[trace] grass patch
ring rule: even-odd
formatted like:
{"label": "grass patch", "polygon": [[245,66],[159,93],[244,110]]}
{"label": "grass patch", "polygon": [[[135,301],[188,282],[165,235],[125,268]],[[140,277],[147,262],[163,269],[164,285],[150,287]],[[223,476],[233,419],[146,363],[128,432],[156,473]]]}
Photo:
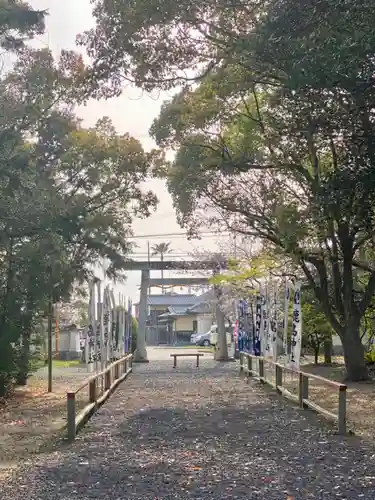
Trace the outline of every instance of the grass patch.
{"label": "grass patch", "polygon": [[[53,358],[52,363],[53,368],[65,368],[78,367],[82,365],[81,361],[79,360],[62,360],[54,359]],[[30,361],[29,365],[29,369],[30,373],[33,373],[37,371],[42,368],[47,367],[48,365],[45,359],[39,359],[35,358],[34,360],[33,357]]]}
{"label": "grass patch", "polygon": [[81,365],[81,361],[79,360],[73,360],[67,361],[54,359],[52,363],[54,368],[65,368],[78,367]]}
{"label": "grass patch", "polygon": [[212,346],[202,346],[190,345],[186,345],[184,346],[180,346],[183,347],[185,349],[192,349],[201,351],[206,352],[214,352],[214,347]]}
{"label": "grass patch", "polygon": [[[64,441],[66,425],[66,392],[78,388],[88,377],[88,373],[70,372],[65,376],[63,370],[53,372],[53,392],[48,394],[47,389],[48,383],[46,373],[36,374],[30,377],[26,386],[16,387],[13,396],[7,400],[0,410],[0,477],[3,464],[24,460],[34,454],[49,452],[59,447]],[[88,391],[82,391],[78,394],[77,403],[77,414],[88,402]],[[77,362],[54,360],[53,365],[62,366],[77,366]]]}
{"label": "grass patch", "polygon": [[45,366],[45,363],[43,359],[39,359],[35,358],[36,359],[31,358],[29,362],[29,372],[34,372]]}

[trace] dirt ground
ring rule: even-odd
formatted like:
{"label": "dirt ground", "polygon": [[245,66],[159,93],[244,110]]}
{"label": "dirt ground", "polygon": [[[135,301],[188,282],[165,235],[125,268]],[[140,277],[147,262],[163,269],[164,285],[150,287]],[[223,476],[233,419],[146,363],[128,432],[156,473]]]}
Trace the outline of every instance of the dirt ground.
{"label": "dirt ground", "polygon": [[[61,368],[54,369],[53,388],[53,393],[47,394],[47,373],[45,369],[40,370],[30,378],[28,386],[17,388],[14,397],[7,402],[6,406],[0,407],[0,475],[19,460],[39,452],[50,450],[61,435],[66,422],[66,392],[77,388],[89,376],[83,368]],[[347,398],[347,411],[348,429],[359,435],[373,440],[375,436],[375,381],[365,383],[348,383]],[[337,412],[338,400],[337,391],[315,380],[310,382],[309,397],[324,408],[333,412]],[[342,382],[344,378],[344,368],[341,359],[335,358],[333,366],[304,364],[303,370],[312,373],[334,380]],[[287,375],[283,382],[286,387],[297,395],[298,382],[297,377]],[[88,393],[84,390],[77,399],[77,410],[81,409],[88,401]]]}
{"label": "dirt ground", "polygon": [[[342,357],[335,357],[331,366],[324,365],[322,358],[317,366],[309,359],[305,359],[305,363],[301,366],[301,370],[308,373],[315,374],[328,379],[347,384],[347,429],[359,436],[373,440],[375,437],[375,380],[370,380],[366,382],[357,383],[345,381],[345,369]],[[338,390],[332,387],[314,379],[309,379],[309,399],[318,404],[325,409],[337,414],[338,406]],[[298,394],[298,378],[296,374],[284,374],[283,385],[291,392],[296,395]],[[274,376],[266,367],[266,377],[268,372],[270,378]]]}
{"label": "dirt ground", "polygon": [[[335,358],[332,366],[318,365],[311,364],[304,367],[304,371],[347,384],[347,415],[348,429],[359,435],[373,439],[375,438],[375,381],[371,380],[359,383],[349,382],[345,381],[345,370],[342,358]],[[336,411],[338,404],[338,397],[336,391],[326,385],[316,381],[311,382],[311,392],[314,400],[325,408]]]}
{"label": "dirt ground", "polygon": [[[8,469],[11,464],[30,455],[50,448],[55,443],[66,423],[66,392],[78,388],[89,375],[83,368],[56,368],[53,378],[53,393],[47,393],[47,371],[42,369],[29,378],[28,386],[22,387],[17,387],[14,396],[8,400],[0,408],[0,475],[2,470]],[[82,391],[77,399],[77,410],[81,409],[87,403],[88,395],[87,391]]]}
{"label": "dirt ground", "polygon": [[180,359],[175,370],[168,349],[149,353],[150,363],[136,365],[133,373],[104,404],[78,435],[74,443],[59,447],[51,453],[36,455],[20,463],[19,468],[5,481],[0,481],[0,500],[7,500],[157,500],[334,500],[374,500],[375,482],[375,457],[373,444],[357,437],[339,435],[316,414],[301,409],[254,380],[248,382],[240,376],[238,363],[218,363],[205,354],[198,369],[193,358]]}

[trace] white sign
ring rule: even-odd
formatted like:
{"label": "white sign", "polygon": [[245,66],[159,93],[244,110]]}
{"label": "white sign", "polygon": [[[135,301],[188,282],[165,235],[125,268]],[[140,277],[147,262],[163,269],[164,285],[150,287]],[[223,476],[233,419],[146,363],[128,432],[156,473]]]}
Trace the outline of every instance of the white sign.
{"label": "white sign", "polygon": [[286,279],[285,281],[284,300],[284,308],[283,331],[283,355],[284,353],[285,364],[287,364],[288,360],[288,326],[289,308],[291,291],[290,288],[289,284]]}
{"label": "white sign", "polygon": [[97,350],[96,339],[96,322],[95,299],[95,285],[92,280],[89,284],[89,296],[88,319],[88,323],[86,339],[85,346],[85,361],[88,368],[88,371],[92,372],[94,369],[94,364],[96,365],[97,360],[96,357]]}
{"label": "white sign", "polygon": [[104,289],[103,302],[103,324],[104,346],[104,354],[105,364],[107,365],[111,357],[110,353],[112,341],[111,336],[112,336],[111,321],[111,308],[110,291],[108,286]]}
{"label": "white sign", "polygon": [[268,357],[272,357],[272,324],[271,326],[272,320],[272,294],[270,288],[266,287],[265,295],[264,316],[264,325],[265,345],[265,349],[264,356]]}
{"label": "white sign", "polygon": [[301,348],[302,340],[302,326],[301,303],[301,282],[296,282],[294,288],[293,309],[292,328],[291,351],[290,364],[292,368],[299,369],[300,365]]}
{"label": "white sign", "polygon": [[254,346],[260,345],[259,346],[259,355],[262,355],[263,344],[262,333],[262,296],[258,295],[256,300],[255,317],[255,337]]}
{"label": "white sign", "polygon": [[[128,314],[125,310],[125,297],[119,297],[119,305],[117,305],[115,299],[113,291],[107,286],[102,294],[100,281],[92,280],[89,284],[89,299],[88,318],[89,322],[86,334],[85,347],[85,359],[88,371],[98,371],[100,361],[102,369],[107,366],[110,361],[121,356],[125,353],[126,341],[129,350],[131,346],[132,302],[128,300]],[[128,338],[124,337],[127,333]]]}
{"label": "white sign", "polygon": [[272,353],[274,361],[276,362],[278,353],[277,350],[278,319],[279,306],[278,301],[278,289],[276,284],[275,284],[272,291],[272,315],[270,323],[271,323],[271,331]]}

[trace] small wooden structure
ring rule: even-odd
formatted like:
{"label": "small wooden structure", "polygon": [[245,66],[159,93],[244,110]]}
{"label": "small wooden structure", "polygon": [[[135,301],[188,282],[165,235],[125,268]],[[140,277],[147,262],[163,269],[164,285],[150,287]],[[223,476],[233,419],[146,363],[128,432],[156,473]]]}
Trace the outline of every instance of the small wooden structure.
{"label": "small wooden structure", "polygon": [[204,356],[204,354],[202,353],[174,353],[169,356],[174,358],[174,363],[173,368],[176,368],[177,364],[177,358],[180,357],[196,357],[196,366],[198,369],[199,365],[199,358]]}

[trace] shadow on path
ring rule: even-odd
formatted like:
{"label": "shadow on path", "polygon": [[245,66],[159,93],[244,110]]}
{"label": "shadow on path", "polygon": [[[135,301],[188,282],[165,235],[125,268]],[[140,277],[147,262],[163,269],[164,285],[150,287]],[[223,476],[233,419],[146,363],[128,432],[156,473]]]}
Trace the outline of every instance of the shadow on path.
{"label": "shadow on path", "polygon": [[[27,470],[4,498],[38,500],[77,500],[96,499],[100,500],[165,499],[257,499],[261,500],[340,499],[375,500],[375,450],[357,438],[341,438],[319,423],[313,415],[302,411],[253,382],[249,384],[239,377],[235,365],[216,364],[211,360],[205,360],[198,371],[188,362],[182,362],[176,371],[172,369],[170,361],[160,361],[137,367],[134,373],[102,408],[78,437],[74,444],[47,457]],[[27,496],[19,496],[27,491]]]}

